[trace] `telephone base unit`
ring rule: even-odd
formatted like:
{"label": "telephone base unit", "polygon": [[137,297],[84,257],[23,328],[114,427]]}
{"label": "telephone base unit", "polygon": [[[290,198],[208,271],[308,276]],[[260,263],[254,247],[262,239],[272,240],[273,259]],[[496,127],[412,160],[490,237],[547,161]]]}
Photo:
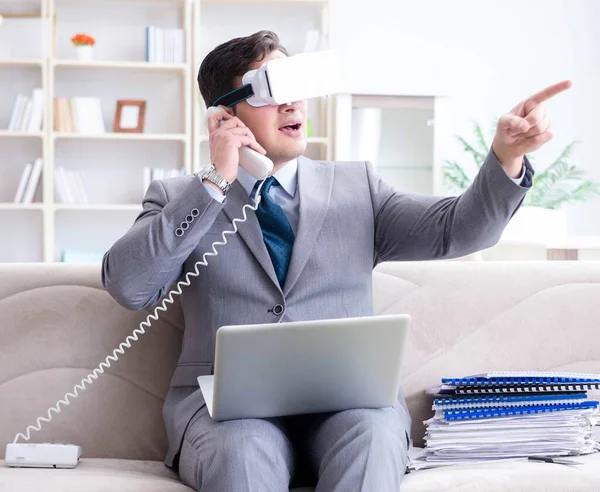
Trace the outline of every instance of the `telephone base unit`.
{"label": "telephone base unit", "polygon": [[13,467],[44,468],[73,468],[77,465],[82,452],[82,447],[70,444],[38,443],[8,443],[6,449],[5,458],[5,462],[8,466]]}

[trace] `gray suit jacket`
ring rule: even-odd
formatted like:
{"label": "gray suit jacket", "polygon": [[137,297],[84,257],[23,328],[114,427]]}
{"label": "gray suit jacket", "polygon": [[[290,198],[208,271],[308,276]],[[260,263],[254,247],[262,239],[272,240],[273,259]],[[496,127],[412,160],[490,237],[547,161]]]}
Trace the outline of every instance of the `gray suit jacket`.
{"label": "gray suit jacket", "polygon": [[[511,181],[491,151],[471,187],[462,196],[445,198],[409,194],[396,191],[378,177],[368,162],[318,162],[300,157],[298,166],[299,224],[285,286],[280,288],[255,215],[250,210],[248,219],[219,251],[218,257],[209,257],[208,264],[183,292],[181,300],[186,326],[181,353],[164,406],[164,418],[170,447],[164,463],[171,466],[179,450],[186,427],[204,403],[196,381],[197,376],[211,373],[214,357],[216,330],[223,325],[247,323],[269,323],[372,315],[372,270],[380,261],[423,260],[459,257],[494,245],[511,217],[521,204],[527,189]],[[236,217],[242,217],[241,208],[249,201],[240,184],[235,182],[224,205],[213,199],[196,176],[185,176],[152,182],[143,201],[143,210],[127,233],[114,244],[104,256],[102,274],[104,287],[123,306],[136,310],[153,306],[168,292],[171,285],[193,268]]]}

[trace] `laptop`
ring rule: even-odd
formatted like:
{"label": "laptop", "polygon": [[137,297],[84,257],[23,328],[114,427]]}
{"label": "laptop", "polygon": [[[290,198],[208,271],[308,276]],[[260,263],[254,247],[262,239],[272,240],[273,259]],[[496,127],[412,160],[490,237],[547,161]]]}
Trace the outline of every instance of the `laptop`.
{"label": "laptop", "polygon": [[217,330],[214,376],[199,376],[198,381],[210,416],[217,421],[248,418],[262,418],[338,411],[350,409],[391,407],[396,403],[400,387],[400,370],[411,318],[408,314],[264,324],[224,326]]}

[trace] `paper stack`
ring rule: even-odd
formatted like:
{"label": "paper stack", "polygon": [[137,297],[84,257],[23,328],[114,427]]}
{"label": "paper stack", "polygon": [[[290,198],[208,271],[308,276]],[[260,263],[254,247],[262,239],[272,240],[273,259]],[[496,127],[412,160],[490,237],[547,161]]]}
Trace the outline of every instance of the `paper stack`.
{"label": "paper stack", "polygon": [[498,372],[474,375],[464,378],[442,378],[442,386],[431,391],[436,395],[433,403],[434,417],[426,421],[425,448],[415,467],[420,468],[496,460],[542,457],[555,457],[587,454],[600,450],[600,446],[592,437],[592,428],[599,420],[599,402],[590,397],[589,391],[600,389],[600,375],[589,374],[536,372],[524,373]]}

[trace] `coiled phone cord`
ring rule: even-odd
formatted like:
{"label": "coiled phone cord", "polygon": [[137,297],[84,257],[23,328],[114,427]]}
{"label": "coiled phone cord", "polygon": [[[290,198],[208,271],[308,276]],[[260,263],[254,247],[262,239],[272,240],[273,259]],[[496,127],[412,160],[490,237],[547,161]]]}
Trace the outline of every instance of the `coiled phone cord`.
{"label": "coiled phone cord", "polygon": [[41,416],[37,418],[36,425],[29,425],[24,434],[20,433],[15,436],[13,443],[17,443],[20,437],[29,442],[31,435],[31,431],[40,431],[43,423],[52,421],[53,414],[61,413],[61,406],[65,407],[70,405],[71,401],[79,397],[81,392],[85,391],[87,386],[91,385],[105,370],[111,366],[111,362],[117,362],[119,354],[123,355],[126,348],[131,348],[131,341],[137,341],[139,335],[145,334],[145,327],[150,328],[151,320],[158,321],[158,311],[167,311],[167,304],[174,304],[173,295],[179,296],[183,293],[181,287],[191,285],[191,277],[196,277],[200,274],[199,266],[207,267],[207,258],[219,255],[215,247],[224,245],[228,243],[227,235],[235,235],[238,231],[238,224],[247,221],[247,209],[253,210],[255,213],[261,201],[260,193],[265,181],[263,180],[256,189],[254,206],[247,204],[242,208],[243,218],[235,218],[232,222],[234,229],[223,231],[222,236],[222,241],[217,241],[212,244],[212,251],[206,252],[200,261],[195,264],[194,270],[186,273],[185,279],[178,282],[176,287],[171,290],[161,304],[155,308],[154,312],[148,315],[132,333],[87,376],[53,406],[48,409],[46,417]]}

